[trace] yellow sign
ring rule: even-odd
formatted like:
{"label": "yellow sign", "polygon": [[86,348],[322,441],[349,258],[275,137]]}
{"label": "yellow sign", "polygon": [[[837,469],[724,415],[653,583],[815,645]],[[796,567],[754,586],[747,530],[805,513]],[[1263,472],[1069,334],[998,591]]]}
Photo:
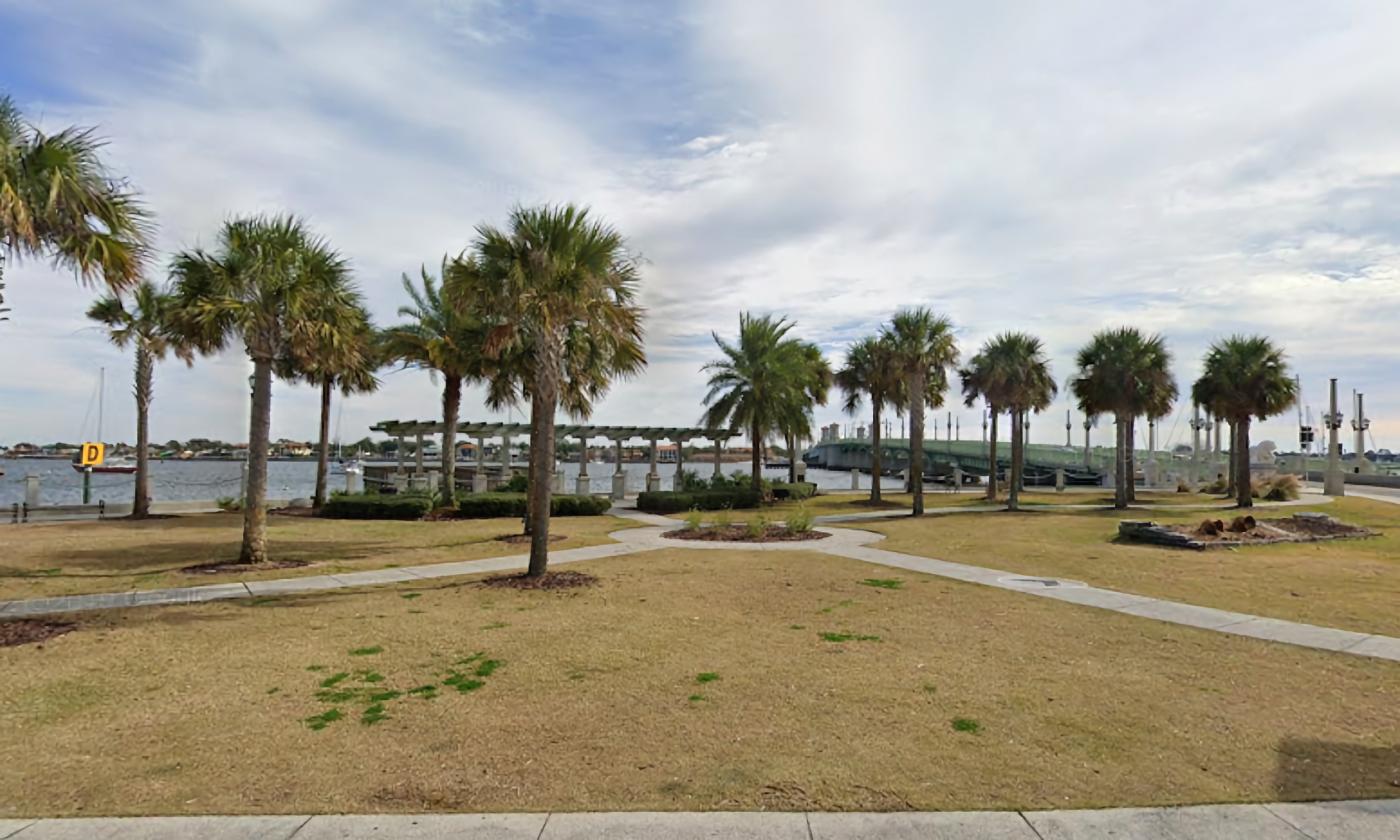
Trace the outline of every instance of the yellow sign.
{"label": "yellow sign", "polygon": [[81,453],[81,466],[99,466],[104,462],[105,445],[102,443],[83,443]]}

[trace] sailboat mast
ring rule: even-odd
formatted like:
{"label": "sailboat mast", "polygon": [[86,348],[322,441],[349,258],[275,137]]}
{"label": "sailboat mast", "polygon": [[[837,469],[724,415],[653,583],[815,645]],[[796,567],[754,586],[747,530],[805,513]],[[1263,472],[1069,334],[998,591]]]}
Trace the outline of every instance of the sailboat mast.
{"label": "sailboat mast", "polygon": [[103,417],[105,390],[105,367],[99,367],[99,374],[98,403],[97,429],[97,435],[96,442],[102,443]]}

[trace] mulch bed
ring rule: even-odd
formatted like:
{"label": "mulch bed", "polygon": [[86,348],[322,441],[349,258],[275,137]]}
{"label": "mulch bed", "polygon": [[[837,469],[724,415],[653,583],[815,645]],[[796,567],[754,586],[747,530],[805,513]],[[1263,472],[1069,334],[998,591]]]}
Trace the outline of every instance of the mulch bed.
{"label": "mulch bed", "polygon": [[[492,539],[510,544],[527,544],[531,542],[531,536],[527,534],[509,534],[498,536]],[[551,534],[548,541],[552,543],[568,539],[568,535],[562,534]]]}
{"label": "mulch bed", "polygon": [[317,516],[317,511],[310,507],[300,507],[296,508],[290,507],[283,507],[268,510],[269,515],[273,515],[295,517],[301,517],[308,518]]}
{"label": "mulch bed", "polygon": [[531,577],[522,574],[496,576],[482,580],[478,585],[487,588],[503,588],[523,590],[561,590],[590,587],[598,584],[598,578],[586,573],[574,571],[546,572],[543,576]]}
{"label": "mulch bed", "polygon": [[0,647],[5,647],[39,643],[74,630],[78,627],[74,622],[59,622],[34,619],[19,619],[8,621],[0,621]]}
{"label": "mulch bed", "polygon": [[746,525],[731,525],[723,527],[715,526],[702,528],[698,530],[688,530],[680,529],[667,532],[662,535],[669,539],[715,542],[744,542],[748,543],[789,542],[818,540],[828,538],[830,534],[814,530],[803,532],[793,532],[783,526],[771,525],[766,527],[762,535],[752,535]]}
{"label": "mulch bed", "polygon": [[232,562],[212,563],[193,565],[178,569],[182,573],[192,575],[209,575],[232,572],[240,572],[300,568],[311,565],[308,561],[300,560],[278,560],[254,564],[248,564]]}
{"label": "mulch bed", "polygon": [[1259,520],[1251,515],[1239,515],[1228,519],[1207,519],[1196,525],[1125,521],[1119,523],[1119,539],[1199,550],[1210,548],[1324,541],[1373,537],[1377,532],[1342,522],[1324,514],[1301,513],[1287,518]]}

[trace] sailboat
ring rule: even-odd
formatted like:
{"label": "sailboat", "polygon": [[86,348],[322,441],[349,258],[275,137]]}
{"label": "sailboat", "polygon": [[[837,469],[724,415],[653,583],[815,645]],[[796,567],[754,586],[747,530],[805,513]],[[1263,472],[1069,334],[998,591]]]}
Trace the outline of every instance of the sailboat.
{"label": "sailboat", "polygon": [[343,401],[338,409],[334,433],[336,454],[335,459],[329,466],[329,473],[335,475],[358,475],[363,473],[363,469],[358,459],[352,457],[348,462],[344,459],[340,437],[340,428],[343,411]]}
{"label": "sailboat", "polygon": [[[75,471],[82,473],[88,471],[99,474],[129,474],[137,472],[137,465],[133,459],[126,457],[121,457],[105,459],[101,465],[85,466],[81,464],[81,455],[77,455],[71,465]],[[102,433],[105,387],[105,368],[99,368],[97,436],[97,441],[102,441]]]}

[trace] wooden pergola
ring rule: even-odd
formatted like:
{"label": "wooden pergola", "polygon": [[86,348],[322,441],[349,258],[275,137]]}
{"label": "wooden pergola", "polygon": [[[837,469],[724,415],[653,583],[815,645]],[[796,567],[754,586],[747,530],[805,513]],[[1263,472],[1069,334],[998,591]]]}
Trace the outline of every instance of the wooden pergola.
{"label": "wooden pergola", "polygon": [[[647,481],[648,489],[659,489],[659,476],[656,472],[659,442],[668,441],[677,444],[676,484],[679,488],[685,442],[696,439],[704,439],[714,443],[714,475],[722,473],[721,453],[724,442],[742,433],[737,430],[699,427],[593,425],[589,424],[555,424],[556,438],[573,438],[579,441],[584,451],[580,457],[579,486],[586,486],[588,480],[586,451],[588,441],[599,438],[610,440],[616,448],[614,483],[622,481],[622,450],[625,442],[638,439],[648,441],[650,453]],[[530,435],[530,425],[525,423],[467,421],[458,422],[456,430],[460,436],[477,439],[477,464],[479,471],[485,466],[484,442],[488,439],[501,438],[501,460],[504,467],[509,467],[509,448],[511,438]],[[387,420],[374,424],[370,429],[396,438],[400,444],[397,448],[397,472],[403,472],[403,441],[410,436],[416,440],[416,472],[423,472],[422,450],[423,438],[443,435],[444,425],[443,421]]]}

